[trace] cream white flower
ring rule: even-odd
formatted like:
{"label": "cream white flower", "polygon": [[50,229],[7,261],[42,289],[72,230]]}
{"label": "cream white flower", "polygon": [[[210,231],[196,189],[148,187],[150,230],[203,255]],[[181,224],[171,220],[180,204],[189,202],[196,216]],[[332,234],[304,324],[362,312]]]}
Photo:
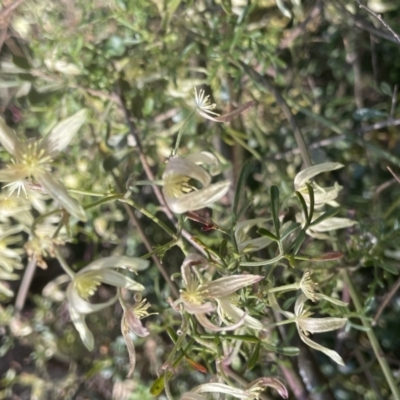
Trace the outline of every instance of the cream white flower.
{"label": "cream white flower", "polygon": [[[236,329],[243,325],[257,329],[262,329],[261,325],[257,324],[257,320],[249,316],[233,304],[234,302],[231,297],[236,291],[259,281],[264,277],[256,275],[234,275],[222,277],[213,281],[205,282],[198,270],[196,270],[196,266],[200,266],[204,269],[208,267],[208,262],[203,256],[195,254],[189,254],[185,259],[181,267],[182,276],[185,288],[181,291],[180,298],[173,304],[177,308],[181,303],[186,312],[195,316],[201,325],[207,329],[216,332]],[[218,303],[218,313],[222,321],[227,323],[226,318],[227,315],[235,324],[223,326],[218,326],[214,324],[207,318],[206,314],[216,311],[214,301]]]}
{"label": "cream white flower", "polygon": [[25,191],[25,179],[32,178],[38,183],[67,211],[72,215],[81,220],[86,220],[85,212],[81,205],[74,199],[70,197],[66,189],[58,180],[54,178],[50,168],[52,162],[68,145],[86,119],[86,111],[82,110],[57,124],[49,134],[44,139],[20,141],[12,129],[7,126],[4,120],[0,118],[0,142],[6,151],[10,153],[13,157],[13,164],[0,171],[0,182],[8,182],[12,191]]}
{"label": "cream white flower", "polygon": [[335,201],[342,187],[335,183],[334,186],[328,187],[322,187],[310,180],[317,175],[322,173],[339,169],[345,166],[343,164],[328,162],[309,167],[298,173],[294,180],[294,184],[295,190],[301,193],[308,205],[310,204],[310,198],[306,184],[307,183],[311,184],[314,190],[314,200],[315,208],[319,208],[326,204],[334,206],[338,206],[338,203]]}
{"label": "cream white flower", "polygon": [[[219,165],[218,159],[212,154],[208,152],[201,152],[184,158],[180,157],[173,157],[169,161],[163,175],[163,191],[166,202],[171,210],[176,213],[181,214],[190,211],[194,211],[208,206],[222,198],[229,191],[230,181],[226,180],[218,183],[211,184],[211,175],[217,174]],[[210,174],[201,165],[203,164],[210,166]]]}
{"label": "cream white flower", "polygon": [[313,341],[309,337],[309,333],[320,333],[338,329],[344,326],[347,322],[347,318],[337,318],[333,317],[317,318],[311,318],[312,313],[305,306],[306,301],[308,300],[307,296],[303,293],[297,298],[294,308],[294,313],[282,310],[277,302],[273,293],[269,293],[270,306],[275,310],[281,313],[291,320],[296,323],[297,329],[301,340],[310,347],[314,349],[322,352],[325,354],[338,364],[343,365],[345,364],[338,353],[323,346]]}
{"label": "cream white flower", "polygon": [[121,256],[113,256],[97,260],[91,263],[74,275],[72,280],[69,284],[66,292],[71,319],[79,333],[83,342],[88,349],[92,351],[94,344],[94,339],[86,324],[84,315],[102,310],[117,301],[118,295],[103,303],[94,304],[89,302],[88,298],[94,294],[98,286],[103,283],[118,287],[136,291],[143,291],[145,287],[123,274],[114,270],[117,268],[124,268],[134,272],[143,270],[148,267],[149,262],[141,259]]}

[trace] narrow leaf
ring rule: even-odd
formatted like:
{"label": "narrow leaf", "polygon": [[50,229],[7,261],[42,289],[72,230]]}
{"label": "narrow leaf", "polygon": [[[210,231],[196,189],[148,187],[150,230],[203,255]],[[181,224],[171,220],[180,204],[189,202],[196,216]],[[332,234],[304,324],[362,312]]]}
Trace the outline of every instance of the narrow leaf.
{"label": "narrow leaf", "polygon": [[240,173],[236,188],[232,213],[233,213],[234,218],[235,222],[237,220],[239,203],[242,196],[243,189],[250,174],[254,169],[254,165],[255,165],[254,161],[250,160],[245,162]]}
{"label": "narrow leaf", "polygon": [[279,210],[279,190],[277,186],[273,185],[270,190],[271,207],[271,211],[274,225],[277,238],[279,239],[280,235],[280,231]]}

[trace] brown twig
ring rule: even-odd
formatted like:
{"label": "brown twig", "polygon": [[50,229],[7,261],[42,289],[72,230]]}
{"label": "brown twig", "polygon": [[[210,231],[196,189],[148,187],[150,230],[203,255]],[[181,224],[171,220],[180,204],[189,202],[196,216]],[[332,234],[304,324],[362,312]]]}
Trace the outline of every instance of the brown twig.
{"label": "brown twig", "polygon": [[385,22],[380,14],[378,14],[365,5],[360,2],[362,1],[358,0],[357,1],[357,2],[360,8],[364,9],[370,14],[378,20],[393,36],[400,45],[400,36]]}
{"label": "brown twig", "polygon": [[312,165],[311,159],[302,133],[290,108],[285,100],[276,88],[263,76],[256,71],[251,67],[239,60],[238,62],[232,60],[234,64],[239,66],[253,81],[253,82],[259,86],[262,91],[266,91],[272,94],[278,104],[281,108],[293,131],[294,136],[301,155],[306,168]]}
{"label": "brown twig", "polygon": [[16,297],[15,304],[15,309],[16,313],[20,313],[24,307],[27,296],[37,265],[35,256],[32,256],[27,265]]}
{"label": "brown twig", "polygon": [[[150,167],[144,154],[142,144],[127,107],[126,102],[121,90],[120,91],[120,87],[116,95],[119,105],[123,111],[129,128],[129,130],[135,140],[137,148],[140,161],[142,165],[147,178],[150,181],[154,181],[155,179],[154,175]],[[167,205],[160,189],[157,185],[152,185],[153,191],[163,211],[167,217],[174,225],[176,228],[178,225],[176,219],[174,215],[170,210]],[[192,240],[192,236],[186,230],[182,229],[181,232],[182,236],[194,247],[203,254],[205,254],[204,249]]]}

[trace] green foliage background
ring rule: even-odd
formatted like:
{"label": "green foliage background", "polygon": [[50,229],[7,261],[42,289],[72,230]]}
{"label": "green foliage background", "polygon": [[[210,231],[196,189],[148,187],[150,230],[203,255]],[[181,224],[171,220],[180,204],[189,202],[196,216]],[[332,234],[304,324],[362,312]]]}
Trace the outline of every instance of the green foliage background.
{"label": "green foliage background", "polygon": [[[344,297],[350,300],[339,269],[346,268],[361,300],[361,311],[349,305],[350,329],[327,337],[327,342],[344,356],[346,367],[339,369],[317,353],[317,364],[337,399],[390,399],[391,394],[360,319],[371,321],[388,292],[394,291],[374,329],[397,382],[399,373],[399,298],[397,294],[400,252],[399,241],[399,185],[387,169],[389,165],[395,173],[400,169],[399,113],[397,85],[400,78],[400,41],[379,20],[352,0],[285,2],[284,7],[291,17],[286,17],[273,0],[200,0],[196,1],[160,0],[24,1],[10,11],[11,1],[3,2],[1,37],[0,107],[8,123],[22,136],[37,137],[45,135],[55,123],[83,108],[89,109],[89,119],[69,148],[55,163],[57,173],[86,207],[97,199],[81,193],[124,193],[128,181],[147,180],[132,131],[139,137],[146,160],[159,180],[178,133],[193,108],[193,87],[204,88],[223,114],[252,99],[256,105],[231,122],[220,125],[196,116],[185,127],[179,155],[207,149],[220,156],[224,176],[236,183],[245,160],[254,159],[254,167],[241,194],[248,218],[271,217],[269,187],[277,184],[283,200],[293,194],[293,180],[303,163],[290,123],[282,110],[282,101],[286,102],[303,136],[313,162],[342,162],[346,167],[325,177],[327,182],[338,181],[342,186],[340,215],[358,221],[357,227],[337,232],[329,241],[306,241],[303,253],[313,256],[335,250],[345,254],[341,260],[311,265],[324,291],[344,287]],[[14,326],[12,301],[4,299],[1,311],[2,398],[103,399],[113,398],[134,399],[153,398],[148,391],[173,345],[166,332],[166,327],[180,328],[180,321],[165,301],[172,294],[153,262],[148,272],[137,275],[156,314],[145,320],[152,336],[136,341],[138,361],[133,381],[124,381],[128,368],[126,349],[120,333],[121,308],[115,307],[87,318],[97,344],[93,355],[84,348],[68,317],[66,306],[40,295],[44,285],[61,273],[56,261],[48,259],[49,269],[36,271],[20,323],[32,327],[32,334],[23,337]],[[140,224],[169,276],[178,272],[184,256],[178,247],[169,246],[171,238],[142,213],[134,210],[135,223],[120,202],[110,202],[88,209],[88,222],[71,227],[73,240],[66,245],[68,263],[78,269],[94,259],[112,254],[143,256],[147,251],[135,225]],[[278,356],[279,362],[265,351],[247,378],[282,373],[281,364],[297,378],[307,364],[302,358]],[[149,186],[135,188],[134,201],[174,229]],[[207,378],[183,362],[175,369],[174,394],[181,393]],[[184,221],[185,229],[213,250],[219,251],[223,235],[216,231],[204,232],[198,222]],[[400,12],[395,2],[377,1],[370,4],[394,30],[399,26]],[[226,226],[231,217],[232,192],[224,204],[214,205],[212,219]],[[275,278],[280,285],[292,282],[295,274],[291,270]],[[279,211],[289,216],[295,212],[289,200]],[[234,368],[244,374],[247,360],[240,358]],[[294,345],[295,330],[288,330],[288,345]],[[315,399],[323,387],[310,385]],[[10,157],[3,151],[0,157],[5,164]],[[332,315],[336,312],[326,303],[326,311]],[[207,364],[207,356],[195,360]],[[11,287],[17,293],[18,281]]]}

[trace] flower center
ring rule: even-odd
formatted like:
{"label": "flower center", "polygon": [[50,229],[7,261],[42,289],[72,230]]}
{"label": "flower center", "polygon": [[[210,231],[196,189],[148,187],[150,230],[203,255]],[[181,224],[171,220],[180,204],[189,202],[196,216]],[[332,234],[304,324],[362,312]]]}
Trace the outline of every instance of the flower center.
{"label": "flower center", "polygon": [[179,198],[188,193],[198,190],[191,182],[191,177],[183,175],[174,174],[168,177],[165,181],[164,187],[164,191],[167,196],[171,198]]}
{"label": "flower center", "polygon": [[78,293],[83,299],[88,300],[88,298],[94,294],[97,288],[101,283],[101,275],[97,272],[87,272],[83,274],[76,276],[74,284],[76,289]]}
{"label": "flower center", "polygon": [[28,175],[32,175],[40,169],[43,168],[43,164],[49,164],[52,160],[50,156],[46,155],[46,151],[40,147],[40,141],[36,140],[29,140],[24,143],[23,148],[18,158],[18,161],[21,166],[26,169]]}

